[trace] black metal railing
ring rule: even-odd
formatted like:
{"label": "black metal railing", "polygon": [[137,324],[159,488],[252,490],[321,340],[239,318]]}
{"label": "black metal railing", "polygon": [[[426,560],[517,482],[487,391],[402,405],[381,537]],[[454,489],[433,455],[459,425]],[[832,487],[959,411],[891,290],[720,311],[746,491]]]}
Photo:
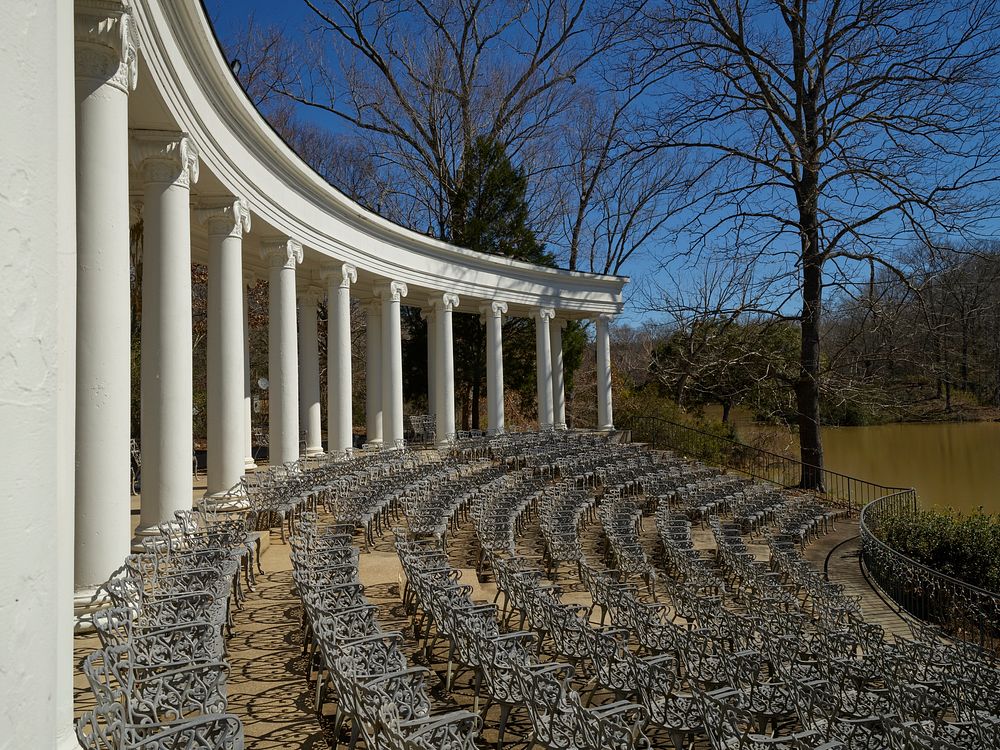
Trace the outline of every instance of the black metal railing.
{"label": "black metal railing", "polygon": [[974,586],[934,570],[893,549],[878,536],[884,520],[917,511],[916,490],[885,486],[805,464],[792,458],[771,452],[725,437],[653,416],[629,416],[619,421],[623,429],[631,431],[633,441],[649,443],[653,448],[666,448],[702,461],[722,466],[786,487],[800,487],[803,476],[821,475],[824,495],[828,501],[860,510],[859,529],[863,570],[870,580],[901,608],[916,618],[939,626],[951,635],[995,650],[1000,648],[1000,594]]}
{"label": "black metal railing", "polygon": [[904,610],[919,619],[936,624],[951,635],[994,650],[1000,648],[1000,594],[967,583],[934,570],[895,550],[880,538],[882,524],[888,518],[915,512],[917,508],[917,496],[912,489],[877,499],[862,509],[859,523],[863,566],[868,577]]}
{"label": "black metal railing", "polygon": [[718,465],[789,488],[803,486],[803,476],[821,478],[819,491],[829,503],[856,511],[879,498],[899,492],[902,488],[881,485],[832,471],[805,464],[795,459],[740,442],[736,440],[654,416],[631,415],[619,420],[622,429],[631,431],[633,441],[647,443],[656,448],[666,448],[710,464]]}

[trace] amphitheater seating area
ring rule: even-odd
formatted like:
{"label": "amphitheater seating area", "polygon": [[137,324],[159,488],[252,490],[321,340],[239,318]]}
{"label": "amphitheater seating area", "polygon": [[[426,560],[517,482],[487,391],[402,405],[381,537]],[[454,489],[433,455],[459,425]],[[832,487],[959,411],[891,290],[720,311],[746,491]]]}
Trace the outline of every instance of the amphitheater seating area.
{"label": "amphitheater seating area", "polygon": [[[805,559],[804,550],[847,515],[811,494],[765,484],[666,452],[613,442],[603,433],[549,432],[463,436],[451,451],[365,451],[344,462],[304,461],[254,472],[243,480],[244,502],[228,509],[182,513],[129,558],[108,587],[113,606],[94,618],[102,644],[83,664],[96,704],[77,724],[85,748],[243,748],[244,726],[227,708],[227,643],[234,610],[254,591],[262,533],[287,544],[301,620],[314,711],[333,717],[332,743],[388,750],[537,747],[555,750],[686,748],[981,750],[1000,747],[1000,667],[996,655],[944,637],[932,628],[914,624],[909,638],[891,636],[866,619],[860,603]],[[395,603],[401,622],[389,623],[359,578],[359,560],[378,544],[392,544],[403,575]],[[483,581],[496,593],[491,600],[476,597]]]}

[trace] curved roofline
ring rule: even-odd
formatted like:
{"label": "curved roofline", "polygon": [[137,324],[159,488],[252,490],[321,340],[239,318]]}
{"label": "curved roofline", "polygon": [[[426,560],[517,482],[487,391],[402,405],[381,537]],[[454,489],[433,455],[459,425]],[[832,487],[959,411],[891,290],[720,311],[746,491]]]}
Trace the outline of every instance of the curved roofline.
{"label": "curved roofline", "polygon": [[396,224],[348,198],[304,162],[264,119],[239,83],[226,60],[202,0],[134,0],[141,43],[138,55],[145,63],[169,112],[198,143],[204,165],[235,194],[247,194],[253,210],[270,224],[334,260],[344,260],[380,276],[397,277],[419,287],[454,291],[484,300],[496,298],[522,305],[545,305],[576,313],[619,313],[623,307],[622,289],[628,278],[540,266],[452,245]]}
{"label": "curved roofline", "polygon": [[536,269],[542,269],[601,279],[623,279],[627,284],[631,277],[617,274],[603,274],[592,272],[575,271],[556,266],[551,267],[519,261],[508,257],[479,252],[441,240],[429,234],[422,233],[397,223],[384,216],[377,211],[354,200],[341,188],[322,175],[303,159],[258,109],[232,70],[230,63],[226,61],[226,54],[213,20],[206,6],[206,0],[198,0],[215,44],[219,58],[229,71],[233,82],[247,103],[258,115],[262,125],[284,144],[294,159],[298,160],[303,168],[328,185],[334,193],[343,203],[353,207],[356,211],[364,213],[393,227],[398,231],[409,233],[416,237],[436,243],[455,251],[485,257],[493,260]]}

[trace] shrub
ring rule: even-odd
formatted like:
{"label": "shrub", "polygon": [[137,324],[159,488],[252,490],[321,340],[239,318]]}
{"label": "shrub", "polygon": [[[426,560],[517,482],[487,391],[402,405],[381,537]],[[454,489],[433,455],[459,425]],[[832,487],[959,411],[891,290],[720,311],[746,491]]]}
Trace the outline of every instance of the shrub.
{"label": "shrub", "polygon": [[949,508],[945,510],[938,509],[920,510],[881,520],[878,532],[883,541],[897,551],[939,572],[991,591],[1000,592],[1000,515],[984,513],[981,507],[971,514],[964,514]]}

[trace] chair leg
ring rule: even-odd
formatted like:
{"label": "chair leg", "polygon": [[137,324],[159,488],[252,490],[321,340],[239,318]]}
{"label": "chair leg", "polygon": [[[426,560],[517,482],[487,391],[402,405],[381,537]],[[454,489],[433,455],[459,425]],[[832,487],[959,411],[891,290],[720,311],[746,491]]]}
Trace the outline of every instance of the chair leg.
{"label": "chair leg", "polygon": [[511,710],[511,705],[506,703],[501,706],[498,728],[498,733],[497,750],[502,750],[503,740],[505,734],[506,726]]}
{"label": "chair leg", "polygon": [[[319,669],[317,676],[315,702],[317,715],[322,715],[323,705],[325,696],[326,688],[325,689],[326,682],[324,678],[324,673],[322,669]],[[338,721],[340,717],[338,713]]]}

